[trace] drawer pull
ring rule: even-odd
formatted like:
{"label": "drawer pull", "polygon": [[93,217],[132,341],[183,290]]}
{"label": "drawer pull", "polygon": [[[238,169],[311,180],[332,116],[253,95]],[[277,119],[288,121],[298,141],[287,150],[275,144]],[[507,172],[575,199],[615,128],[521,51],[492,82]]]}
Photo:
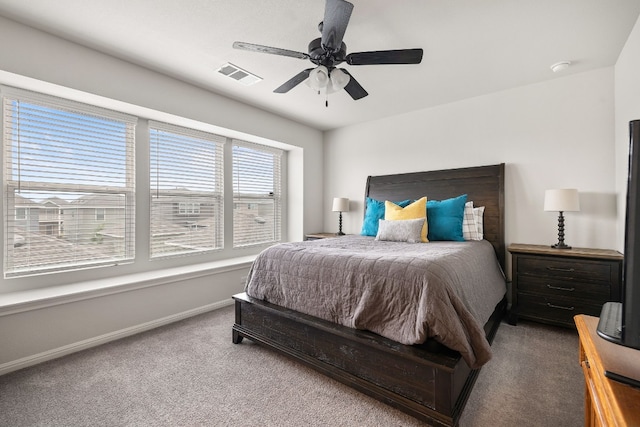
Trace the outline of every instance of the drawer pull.
{"label": "drawer pull", "polygon": [[547,267],[547,269],[551,271],[568,272],[575,272],[575,269],[573,268],[563,268],[551,267]]}
{"label": "drawer pull", "polygon": [[547,284],[547,286],[549,289],[565,291],[573,292],[576,289],[573,287],[569,288],[563,287],[553,286],[549,284]]}
{"label": "drawer pull", "polygon": [[560,306],[549,303],[547,303],[547,306],[551,308],[560,309],[571,311],[572,311],[576,308],[574,306],[570,307]]}

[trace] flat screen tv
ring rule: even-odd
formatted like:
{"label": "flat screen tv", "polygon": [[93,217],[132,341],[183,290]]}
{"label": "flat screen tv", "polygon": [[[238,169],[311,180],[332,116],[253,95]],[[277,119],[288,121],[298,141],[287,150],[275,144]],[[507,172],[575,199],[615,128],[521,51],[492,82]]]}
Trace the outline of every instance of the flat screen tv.
{"label": "flat screen tv", "polygon": [[621,302],[607,302],[603,307],[597,329],[598,334],[605,339],[624,346],[640,350],[640,193],[640,120],[634,120],[629,123],[630,140],[629,151],[628,176],[624,252],[622,294]]}

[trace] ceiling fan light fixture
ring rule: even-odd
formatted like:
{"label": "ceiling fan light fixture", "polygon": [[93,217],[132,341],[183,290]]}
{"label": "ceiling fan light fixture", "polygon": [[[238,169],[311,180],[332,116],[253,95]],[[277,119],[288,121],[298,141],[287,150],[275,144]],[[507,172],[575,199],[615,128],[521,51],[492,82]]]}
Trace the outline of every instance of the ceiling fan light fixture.
{"label": "ceiling fan light fixture", "polygon": [[319,91],[326,88],[330,82],[329,77],[329,73],[328,69],[324,66],[320,65],[309,73],[309,78],[308,83],[314,90]]}
{"label": "ceiling fan light fixture", "polygon": [[346,73],[340,69],[336,68],[331,71],[330,76],[331,85],[332,89],[336,92],[344,89],[349,82],[350,76]]}
{"label": "ceiling fan light fixture", "polygon": [[350,80],[350,75],[339,69],[335,68],[329,71],[327,67],[321,65],[309,72],[309,78],[306,84],[319,93],[324,93],[329,94],[337,92],[345,88]]}
{"label": "ceiling fan light fixture", "polygon": [[369,95],[366,91],[348,71],[335,68],[344,61],[349,65],[415,64],[420,64],[423,56],[422,48],[369,51],[363,52],[347,53],[346,45],[343,40],[354,5],[347,0],[325,0],[325,10],[324,17],[318,27],[322,36],[312,40],[308,46],[308,53],[238,41],[232,43],[235,49],[258,52],[307,60],[315,64],[316,68],[308,68],[300,72],[275,89],[273,93],[286,93],[298,85],[304,82],[319,94],[323,93],[328,94],[344,89],[353,100],[357,100]]}

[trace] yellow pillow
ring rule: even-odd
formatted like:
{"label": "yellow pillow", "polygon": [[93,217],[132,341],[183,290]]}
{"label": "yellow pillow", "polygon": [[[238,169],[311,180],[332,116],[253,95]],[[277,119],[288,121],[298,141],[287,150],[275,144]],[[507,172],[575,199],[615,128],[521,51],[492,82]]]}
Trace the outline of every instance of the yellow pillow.
{"label": "yellow pillow", "polygon": [[426,215],[426,208],[427,198],[422,196],[422,198],[403,208],[390,201],[385,201],[385,220],[396,220],[419,219],[424,218],[425,221],[421,233],[421,238],[422,242],[428,242],[427,235],[428,231],[428,227]]}

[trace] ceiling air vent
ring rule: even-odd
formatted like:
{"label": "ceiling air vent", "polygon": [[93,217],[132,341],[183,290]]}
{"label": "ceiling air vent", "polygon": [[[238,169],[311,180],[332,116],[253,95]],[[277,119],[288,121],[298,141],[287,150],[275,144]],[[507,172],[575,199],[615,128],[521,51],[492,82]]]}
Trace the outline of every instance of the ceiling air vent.
{"label": "ceiling air vent", "polygon": [[216,71],[239,82],[247,86],[252,85],[262,80],[262,78],[238,67],[235,64],[227,63],[221,67]]}

